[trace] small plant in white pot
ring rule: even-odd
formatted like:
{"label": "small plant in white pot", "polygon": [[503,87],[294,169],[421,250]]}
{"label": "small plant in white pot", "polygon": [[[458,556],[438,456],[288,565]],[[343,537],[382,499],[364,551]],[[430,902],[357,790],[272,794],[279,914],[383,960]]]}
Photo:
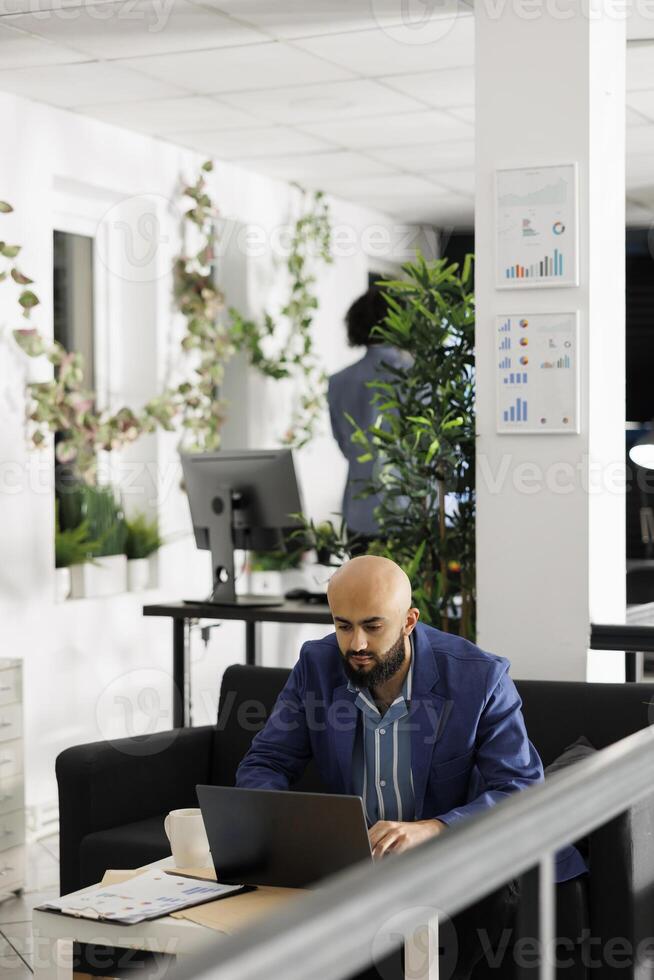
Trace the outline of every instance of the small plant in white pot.
{"label": "small plant in white pot", "polygon": [[260,552],[252,551],[248,553],[248,560],[247,569],[249,573],[249,579],[244,588],[257,595],[283,595],[292,589],[299,588],[309,588],[306,572],[302,564],[302,551],[286,551],[280,550],[272,552]]}
{"label": "small plant in white pot", "polygon": [[133,591],[142,591],[151,587],[153,578],[151,556],[155,554],[162,545],[162,540],[159,534],[157,520],[149,520],[146,514],[138,513],[126,521],[127,532],[125,548],[127,559],[127,574],[128,590]]}
{"label": "small plant in white pot", "polygon": [[83,564],[89,560],[89,554],[98,545],[89,537],[89,527],[86,521],[74,528],[62,530],[59,525],[58,507],[57,512],[55,532],[55,601],[61,602],[70,597],[72,585],[71,580],[71,567]]}
{"label": "small plant in white pot", "polygon": [[301,514],[292,514],[304,525],[291,534],[291,541],[296,540],[301,547],[315,552],[316,562],[307,566],[310,581],[307,586],[308,590],[319,592],[326,591],[330,577],[338,567],[351,557],[352,550],[356,545],[358,540],[356,535],[348,535],[345,524],[342,518],[337,528],[330,519],[317,523]]}
{"label": "small plant in white pot", "polygon": [[90,552],[90,560],[83,564],[73,566],[71,570],[72,598],[107,596],[126,591],[127,585],[127,561],[125,550],[127,531],[122,510],[116,500],[112,487],[87,486],[79,487],[81,503],[80,510],[82,521],[86,521],[94,544]]}

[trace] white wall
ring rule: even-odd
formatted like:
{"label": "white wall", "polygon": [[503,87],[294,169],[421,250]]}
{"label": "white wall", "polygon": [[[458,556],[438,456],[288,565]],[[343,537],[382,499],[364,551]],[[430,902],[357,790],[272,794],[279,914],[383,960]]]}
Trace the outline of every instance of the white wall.
{"label": "white wall", "polygon": [[[171,628],[169,622],[142,618],[141,603],[205,594],[209,584],[209,555],[194,550],[186,500],[180,492],[175,436],[162,434],[142,440],[114,463],[113,474],[123,481],[125,506],[157,509],[163,533],[175,539],[159,553],[159,590],[143,594],[54,604],[52,452],[29,453],[25,441],[23,388],[26,377],[47,377],[47,368],[23,357],[12,342],[11,329],[20,324],[12,288],[0,286],[0,555],[0,644],[3,654],[25,659],[26,798],[33,815],[56,800],[54,758],[67,746],[103,738],[170,727]],[[19,265],[33,279],[42,303],[33,321],[46,336],[52,333],[52,230],[58,228],[96,235],[98,390],[104,404],[141,403],[156,392],[178,360],[176,340],[183,325],[171,309],[171,258],[178,250],[179,181],[193,179],[204,158],[181,148],[70,113],[0,93],[0,122],[5,150],[0,160],[0,198],[11,202],[16,212],[2,219],[2,239],[23,245]],[[393,261],[393,249],[401,237],[387,216],[334,200],[333,223],[341,228],[340,257],[319,276],[320,309],[316,321],[316,344],[328,373],[361,356],[346,347],[342,320],[349,303],[366,287],[368,270]],[[292,220],[289,186],[226,165],[218,165],[209,183],[223,216],[259,227],[267,244],[263,255],[249,263],[250,299],[255,305],[272,304],[284,294],[284,271],[269,245],[276,229]],[[240,624],[223,624],[206,650],[195,636],[192,642],[195,724],[212,720],[222,669],[244,656]],[[326,431],[299,455],[298,463],[308,512],[319,518],[339,509],[345,465],[329,435]],[[284,420],[279,418],[277,388],[257,380],[237,408],[270,422],[254,434],[253,443],[272,446]],[[323,634],[323,629],[279,631],[273,627],[265,633],[265,663],[292,664],[302,636]]]}

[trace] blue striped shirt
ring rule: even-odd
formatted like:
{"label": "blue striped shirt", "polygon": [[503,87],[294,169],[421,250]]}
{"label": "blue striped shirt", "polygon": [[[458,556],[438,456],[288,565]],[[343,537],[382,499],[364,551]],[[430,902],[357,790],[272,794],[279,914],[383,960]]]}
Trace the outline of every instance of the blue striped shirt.
{"label": "blue striped shirt", "polygon": [[400,694],[381,717],[369,690],[358,688],[350,681],[347,689],[358,694],[355,703],[361,713],[355,742],[352,768],[354,792],[362,797],[367,824],[370,828],[379,820],[411,821],[415,819],[415,799],[411,763],[411,742],[408,722],[414,667],[413,635],[410,635],[411,649],[411,663]]}

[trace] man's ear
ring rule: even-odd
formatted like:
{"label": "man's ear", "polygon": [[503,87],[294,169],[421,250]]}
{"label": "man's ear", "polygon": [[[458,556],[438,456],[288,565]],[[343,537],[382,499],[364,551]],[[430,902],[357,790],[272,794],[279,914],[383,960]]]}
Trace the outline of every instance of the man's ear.
{"label": "man's ear", "polygon": [[412,607],[408,610],[405,625],[405,630],[407,637],[413,631],[418,621],[420,613],[419,609],[416,607]]}

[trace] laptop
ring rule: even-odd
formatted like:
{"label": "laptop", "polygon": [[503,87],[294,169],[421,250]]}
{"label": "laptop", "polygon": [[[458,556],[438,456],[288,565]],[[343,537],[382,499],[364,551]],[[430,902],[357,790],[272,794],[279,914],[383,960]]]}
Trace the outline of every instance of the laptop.
{"label": "laptop", "polygon": [[372,857],[362,800],[356,796],[197,785],[196,790],[218,881],[224,884],[259,885],[300,888],[309,887],[328,876]]}

